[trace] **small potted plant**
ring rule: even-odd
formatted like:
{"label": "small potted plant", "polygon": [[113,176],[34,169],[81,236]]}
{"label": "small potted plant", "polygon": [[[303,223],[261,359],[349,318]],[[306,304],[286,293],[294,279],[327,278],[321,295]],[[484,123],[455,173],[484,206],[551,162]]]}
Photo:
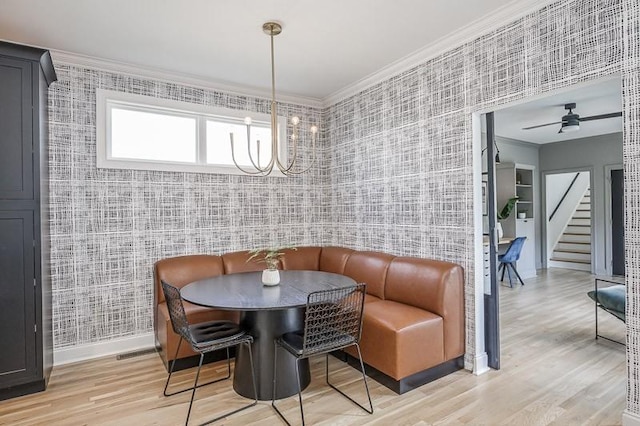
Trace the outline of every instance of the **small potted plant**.
{"label": "small potted plant", "polygon": [[[511,214],[519,198],[518,196],[509,199],[503,207],[500,212],[496,214],[498,220],[503,220],[508,218]],[[498,239],[502,238],[503,234],[502,225],[500,222],[496,222],[496,226],[498,230]]]}
{"label": "small potted plant", "polygon": [[263,284],[270,286],[279,284],[280,280],[280,276],[278,268],[280,260],[285,254],[282,250],[296,250],[296,247],[290,246],[285,246],[281,247],[250,250],[249,253],[252,255],[246,260],[249,262],[255,259],[256,261],[266,263],[267,269],[263,270],[262,279]]}

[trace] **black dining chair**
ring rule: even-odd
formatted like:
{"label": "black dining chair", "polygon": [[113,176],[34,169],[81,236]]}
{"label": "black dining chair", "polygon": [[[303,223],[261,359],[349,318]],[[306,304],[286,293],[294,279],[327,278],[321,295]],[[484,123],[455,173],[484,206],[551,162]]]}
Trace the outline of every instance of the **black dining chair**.
{"label": "black dining chair", "polygon": [[[226,413],[204,423],[202,425],[211,423],[253,406],[257,404],[257,391],[255,374],[251,348],[253,338],[232,321],[222,320],[211,321],[189,325],[186,315],[179,290],[166,282],[162,281],[162,286],[174,332],[181,337],[174,357],[171,366],[164,390],[164,396],[170,396],[191,390],[192,392],[185,424],[188,424],[196,389],[203,386],[221,381],[230,378],[229,348],[244,344],[248,349],[255,400],[250,404]],[[200,359],[193,387],[169,393],[167,391],[181,344],[183,340],[187,341],[195,352],[200,353]],[[226,377],[198,385],[199,376],[205,353],[226,348],[227,352],[228,373]]]}
{"label": "black dining chair", "polygon": [[[303,330],[286,333],[279,338],[275,340],[273,378],[273,387],[272,406],[281,418],[289,425],[291,425],[275,404],[275,397],[277,389],[277,356],[280,348],[287,351],[297,359],[295,365],[302,425],[305,425],[298,362],[313,355],[325,354],[326,360],[326,381],[328,385],[370,414],[374,412],[367,382],[359,344],[361,333],[364,302],[366,284],[359,284],[355,286],[313,292],[308,295],[305,316],[305,325]],[[369,404],[369,408],[365,407],[336,387],[329,380],[329,352],[355,345],[357,351]]]}

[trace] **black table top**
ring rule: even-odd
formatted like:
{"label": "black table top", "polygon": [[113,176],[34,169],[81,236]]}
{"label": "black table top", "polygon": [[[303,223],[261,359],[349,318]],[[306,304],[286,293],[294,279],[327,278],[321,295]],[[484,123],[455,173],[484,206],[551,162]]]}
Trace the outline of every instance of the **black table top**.
{"label": "black table top", "polygon": [[315,291],[345,287],[356,284],[355,280],[342,275],[319,271],[280,271],[281,280],[279,285],[273,286],[263,286],[261,278],[263,272],[251,272],[222,275],[205,279],[188,284],[181,289],[181,295],[183,299],[194,304],[221,309],[250,311],[255,310],[269,310],[293,308],[305,306],[308,294]]}

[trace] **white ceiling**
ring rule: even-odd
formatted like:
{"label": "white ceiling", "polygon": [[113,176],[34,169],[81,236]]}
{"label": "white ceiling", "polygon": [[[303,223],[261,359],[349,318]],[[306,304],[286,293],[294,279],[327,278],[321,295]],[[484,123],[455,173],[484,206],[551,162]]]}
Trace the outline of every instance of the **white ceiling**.
{"label": "white ceiling", "polygon": [[582,85],[540,99],[495,111],[495,131],[496,135],[522,141],[541,144],[594,136],[619,132],[623,131],[622,117],[581,122],[579,131],[559,134],[560,124],[528,130],[522,128],[548,123],[559,122],[568,111],[563,107],[568,103],[576,103],[576,108],[572,111],[584,117],[622,111],[622,102],[621,81],[619,77],[594,84]]}
{"label": "white ceiling", "polygon": [[321,100],[422,49],[469,28],[488,30],[476,24],[481,20],[495,22],[501,12],[517,10],[533,0],[322,0],[30,0],[1,0],[0,5],[0,39],[77,54],[249,88],[264,90],[270,88],[269,39],[262,31],[262,24],[270,19],[283,23],[283,33],[275,38],[277,87],[279,93]]}

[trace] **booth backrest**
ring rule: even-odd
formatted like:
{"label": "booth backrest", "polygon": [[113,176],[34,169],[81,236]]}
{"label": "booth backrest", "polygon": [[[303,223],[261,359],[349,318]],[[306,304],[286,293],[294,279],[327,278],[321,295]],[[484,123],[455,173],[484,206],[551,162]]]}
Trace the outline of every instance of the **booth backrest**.
{"label": "booth backrest", "polygon": [[180,288],[189,283],[206,278],[225,274],[222,258],[216,255],[188,255],[163,259],[155,263],[154,272],[154,278],[156,289],[157,304],[164,302],[164,295],[161,285],[161,279],[175,287]]}
{"label": "booth backrest", "polygon": [[319,263],[319,270],[322,271],[340,274],[344,274],[344,269],[348,259],[355,250],[339,247],[323,247],[320,254]]}
{"label": "booth backrest", "polygon": [[461,337],[464,329],[463,320],[464,316],[463,293],[463,271],[461,266],[450,262],[410,257],[396,257],[390,264],[386,277],[384,293],[384,299],[394,301],[426,310],[434,313],[445,319],[444,326],[445,358],[448,359],[464,351],[464,343]]}
{"label": "booth backrest", "polygon": [[284,270],[312,270],[316,271],[319,270],[319,264],[320,254],[323,249],[320,247],[298,247],[294,250],[291,249],[283,250],[284,255],[281,261],[282,266]]}
{"label": "booth backrest", "polygon": [[357,282],[367,284],[366,293],[384,300],[384,294],[385,280],[389,266],[395,256],[386,253],[365,251],[355,251],[348,258],[344,271],[344,275],[348,276]]}
{"label": "booth backrest", "polygon": [[239,251],[223,254],[222,257],[225,274],[245,272],[254,272],[263,270],[267,267],[264,263],[254,259],[248,262],[247,261],[252,255],[247,251]]}

